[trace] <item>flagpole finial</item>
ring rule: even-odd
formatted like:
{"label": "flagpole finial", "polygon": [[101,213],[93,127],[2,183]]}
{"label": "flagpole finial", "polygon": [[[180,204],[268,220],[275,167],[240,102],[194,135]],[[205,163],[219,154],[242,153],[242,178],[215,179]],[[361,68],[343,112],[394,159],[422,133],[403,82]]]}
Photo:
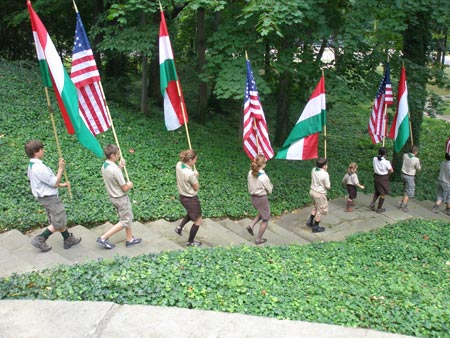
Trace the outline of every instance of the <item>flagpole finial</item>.
{"label": "flagpole finial", "polygon": [[160,1],[157,2],[159,2],[160,12],[164,12],[163,11],[162,5]]}
{"label": "flagpole finial", "polygon": [[78,9],[76,5],[75,0],[73,0],[73,2],[74,8],[76,13],[78,13]]}
{"label": "flagpole finial", "polygon": [[245,51],[245,57],[247,61],[248,59],[248,55],[246,49]]}

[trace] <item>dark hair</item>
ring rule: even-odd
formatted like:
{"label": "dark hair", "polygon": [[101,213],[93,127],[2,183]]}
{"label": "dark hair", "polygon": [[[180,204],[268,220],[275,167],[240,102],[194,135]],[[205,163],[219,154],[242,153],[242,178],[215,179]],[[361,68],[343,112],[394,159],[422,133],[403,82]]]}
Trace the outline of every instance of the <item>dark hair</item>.
{"label": "dark hair", "polygon": [[411,153],[418,153],[419,151],[419,147],[415,145],[414,145],[412,146],[411,147]]}
{"label": "dark hair", "polygon": [[449,153],[445,153],[445,159],[448,161],[450,161],[450,154]]}
{"label": "dark hair", "polygon": [[316,164],[318,168],[322,168],[327,164],[328,160],[325,158],[319,158],[316,163]]}
{"label": "dark hair", "polygon": [[113,144],[108,144],[110,145],[105,146],[103,150],[104,150],[104,153],[107,159],[110,159],[112,155],[114,155],[118,153],[119,149],[117,145]]}
{"label": "dark hair", "polygon": [[380,147],[378,151],[378,155],[377,157],[380,162],[382,158],[384,156],[386,156],[387,152],[386,148],[384,147]]}
{"label": "dark hair", "polygon": [[36,153],[40,151],[40,150],[44,148],[44,146],[42,142],[38,140],[29,140],[25,145],[25,152],[29,158],[34,158]]}
{"label": "dark hair", "polygon": [[192,158],[192,160],[196,158],[197,156],[197,155],[196,151],[192,149],[188,149],[188,150],[181,151],[179,155],[180,161],[184,162],[182,163],[185,163],[189,162]]}
{"label": "dark hair", "polygon": [[254,177],[258,177],[259,170],[266,164],[266,159],[264,155],[260,154],[255,157],[256,158],[252,161],[251,168],[252,174]]}

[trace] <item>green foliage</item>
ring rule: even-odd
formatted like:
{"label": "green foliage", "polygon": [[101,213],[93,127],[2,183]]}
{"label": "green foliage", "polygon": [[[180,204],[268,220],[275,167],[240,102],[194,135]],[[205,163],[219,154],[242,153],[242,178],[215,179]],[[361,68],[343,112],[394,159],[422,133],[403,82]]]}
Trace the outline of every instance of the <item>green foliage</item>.
{"label": "green foliage", "polygon": [[[28,160],[22,147],[26,141],[33,138],[41,139],[46,146],[45,162],[55,170],[57,166],[57,152],[39,72],[36,63],[10,63],[0,60],[0,91],[2,98],[0,105],[0,164],[2,168],[0,175],[0,232],[15,228],[24,232],[46,224],[46,214],[31,194],[26,173]],[[164,218],[171,221],[181,218],[185,212],[179,203],[174,174],[174,167],[180,151],[187,148],[186,136],[183,127],[174,132],[166,131],[163,124],[163,114],[159,108],[153,107],[155,117],[150,118],[109,103],[122,151],[127,161],[128,173],[135,186],[130,195],[136,220],[146,221]],[[253,216],[255,212],[247,192],[246,177],[250,163],[242,149],[239,131],[240,118],[226,119],[218,115],[204,127],[191,122],[189,127],[193,148],[199,152],[198,168],[201,186],[200,197],[205,217],[228,217],[239,218]],[[367,131],[367,123],[373,98],[363,98],[344,85],[345,80],[329,75],[327,82],[327,149],[332,187],[329,195],[332,199],[346,193],[339,183],[349,163],[355,160],[359,165],[359,178],[369,194],[372,190],[372,158],[376,153],[378,147],[371,144]],[[102,162],[81,146],[75,138],[66,133],[55,102],[52,103],[63,154],[66,160],[68,178],[72,185],[73,200],[69,200],[66,189],[59,189],[66,206],[70,225],[80,224],[91,227],[104,222],[117,220],[106,194],[100,172]],[[270,200],[273,215],[278,215],[287,210],[292,210],[310,203],[309,190],[312,161],[290,161],[270,160],[266,169],[275,187]],[[445,137],[440,142],[436,142],[436,135],[447,135],[448,125],[441,121],[425,120],[422,134],[420,157],[423,163],[423,170],[417,177],[416,198],[435,200],[435,182],[443,153]],[[270,132],[274,130],[274,111],[269,100],[265,108]],[[114,142],[112,132],[108,131],[97,138],[102,146]],[[402,194],[402,183],[396,179],[391,184],[393,195]],[[298,106],[292,112],[292,120],[297,119],[302,107]],[[323,145],[324,135],[320,137],[320,154],[324,153]],[[391,141],[387,140],[387,148],[392,149]]]}
{"label": "green foliage", "polygon": [[365,328],[421,337],[447,337],[450,330],[450,278],[450,227],[445,223],[417,220],[397,223],[370,233],[353,235],[345,242],[317,243],[305,246],[296,245],[260,248],[244,246],[226,248],[198,249],[143,255],[133,258],[122,257],[74,266],[62,266],[41,272],[16,275],[0,280],[0,299],[19,299],[23,298],[77,301],[110,301],[121,304],[143,304],[180,307],[249,314],[282,319],[299,320]]}

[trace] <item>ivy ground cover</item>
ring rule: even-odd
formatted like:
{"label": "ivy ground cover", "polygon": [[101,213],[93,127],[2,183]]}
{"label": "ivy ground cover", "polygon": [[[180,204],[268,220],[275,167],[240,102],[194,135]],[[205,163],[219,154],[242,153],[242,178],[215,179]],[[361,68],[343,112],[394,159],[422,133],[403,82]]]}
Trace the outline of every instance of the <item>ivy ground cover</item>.
{"label": "ivy ground cover", "polygon": [[146,304],[242,313],[284,319],[308,321],[367,328],[422,337],[450,337],[450,224],[416,220],[397,223],[370,233],[354,235],[344,242],[318,243],[305,246],[295,245],[263,248],[244,246],[226,248],[196,249],[147,255],[131,258],[120,258],[72,266],[63,266],[42,272],[16,275],[0,280],[0,299],[30,299],[111,301],[121,304]]}

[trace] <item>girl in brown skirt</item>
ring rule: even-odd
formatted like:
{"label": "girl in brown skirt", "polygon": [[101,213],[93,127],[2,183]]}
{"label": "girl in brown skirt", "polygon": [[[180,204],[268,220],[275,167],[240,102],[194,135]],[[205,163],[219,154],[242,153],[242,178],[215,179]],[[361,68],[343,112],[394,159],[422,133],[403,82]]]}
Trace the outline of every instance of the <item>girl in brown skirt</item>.
{"label": "girl in brown skirt", "polygon": [[180,160],[176,166],[176,174],[179,197],[181,203],[188,213],[186,215],[182,220],[180,224],[175,229],[176,233],[181,236],[183,227],[191,220],[194,222],[190,230],[188,242],[185,244],[188,246],[199,246],[203,243],[194,240],[202,221],[202,212],[200,203],[197,195],[199,190],[198,173],[194,168],[194,166],[197,160],[197,155],[195,151],[191,149],[180,152],[179,156]]}
{"label": "girl in brown skirt", "polygon": [[[382,207],[385,199],[385,195],[389,195],[390,191],[389,174],[393,173],[393,169],[390,161],[386,160],[385,157],[387,155],[387,151],[384,147],[380,147],[378,152],[378,156],[373,158],[374,178],[374,185],[375,191],[372,202],[369,205],[371,209],[379,213],[386,211],[386,209]],[[375,203],[379,197],[378,205],[375,210]]]}
{"label": "girl in brown skirt", "polygon": [[273,186],[264,170],[266,163],[265,156],[261,154],[256,156],[251,165],[251,168],[248,174],[248,190],[251,196],[252,204],[257,210],[258,214],[252,222],[247,228],[247,231],[254,237],[254,232],[253,230],[256,224],[261,220],[261,224],[259,230],[255,243],[257,245],[264,243],[268,240],[262,237],[268,225],[270,214],[270,207],[267,195],[272,193]]}

